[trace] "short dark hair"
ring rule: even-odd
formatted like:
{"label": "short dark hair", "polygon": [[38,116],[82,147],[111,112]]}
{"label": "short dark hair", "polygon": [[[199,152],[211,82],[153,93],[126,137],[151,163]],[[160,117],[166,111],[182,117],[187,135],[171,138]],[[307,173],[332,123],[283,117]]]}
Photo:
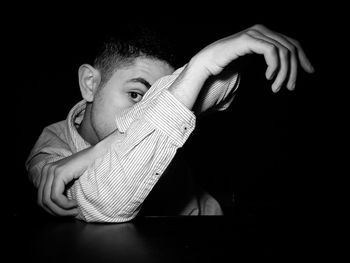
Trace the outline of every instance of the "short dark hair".
{"label": "short dark hair", "polygon": [[165,62],[176,69],[177,65],[175,57],[175,47],[170,39],[160,28],[153,25],[137,24],[129,24],[113,30],[112,34],[107,34],[106,38],[102,42],[92,65],[101,72],[101,86],[103,86],[111,77],[118,68],[125,66],[133,62],[137,58],[142,56],[157,59]]}

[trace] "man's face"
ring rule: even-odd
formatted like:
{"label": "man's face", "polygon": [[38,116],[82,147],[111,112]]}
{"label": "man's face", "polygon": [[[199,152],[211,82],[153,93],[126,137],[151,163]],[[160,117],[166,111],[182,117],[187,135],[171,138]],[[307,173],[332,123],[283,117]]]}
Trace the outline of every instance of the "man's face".
{"label": "man's face", "polygon": [[132,106],[141,100],[144,94],[148,91],[149,87],[155,83],[160,78],[166,75],[172,74],[174,70],[171,66],[164,62],[159,60],[142,57],[135,59],[133,64],[116,70],[116,71],[107,83],[97,91],[92,107],[91,118],[91,123],[99,139],[102,140],[116,129],[115,120],[116,114],[127,108]]}

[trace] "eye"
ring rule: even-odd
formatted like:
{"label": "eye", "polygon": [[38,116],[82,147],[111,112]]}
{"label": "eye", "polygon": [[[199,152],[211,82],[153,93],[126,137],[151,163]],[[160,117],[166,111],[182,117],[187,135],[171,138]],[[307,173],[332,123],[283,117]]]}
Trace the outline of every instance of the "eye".
{"label": "eye", "polygon": [[143,94],[137,92],[131,91],[133,92],[129,92],[128,94],[131,99],[135,102],[137,103],[138,102],[142,99],[143,95]]}

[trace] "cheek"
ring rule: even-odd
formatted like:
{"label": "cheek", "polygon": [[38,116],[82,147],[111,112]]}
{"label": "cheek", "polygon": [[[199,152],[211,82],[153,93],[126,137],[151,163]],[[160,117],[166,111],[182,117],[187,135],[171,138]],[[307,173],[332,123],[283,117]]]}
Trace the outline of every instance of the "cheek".
{"label": "cheek", "polygon": [[93,105],[92,120],[95,129],[101,139],[105,137],[109,134],[114,131],[116,127],[115,122],[115,116],[123,110],[132,106],[128,97],[120,94],[106,95],[100,94],[95,100]]}
{"label": "cheek", "polygon": [[108,104],[101,101],[95,101],[92,108],[91,123],[100,140],[102,139],[114,129],[114,123],[112,118],[113,114],[110,107],[107,106]]}

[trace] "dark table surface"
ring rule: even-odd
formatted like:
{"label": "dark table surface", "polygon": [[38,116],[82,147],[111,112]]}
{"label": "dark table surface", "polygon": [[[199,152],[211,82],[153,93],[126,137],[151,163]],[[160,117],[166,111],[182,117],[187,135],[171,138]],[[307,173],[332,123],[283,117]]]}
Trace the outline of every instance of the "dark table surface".
{"label": "dark table surface", "polygon": [[283,262],[292,259],[300,260],[308,256],[321,256],[327,251],[317,248],[315,233],[324,233],[316,229],[314,224],[301,215],[296,216],[283,210],[261,205],[259,209],[249,208],[243,211],[237,210],[228,215],[216,217],[212,216],[198,217],[143,217],[127,223],[117,224],[105,224],[87,223],[72,219],[56,218],[39,213],[30,214],[26,213],[18,213],[7,217],[8,221],[4,226],[5,238],[11,242],[5,242],[5,251],[7,262],[63,262],[232,262],[237,259],[246,261],[273,258]]}

